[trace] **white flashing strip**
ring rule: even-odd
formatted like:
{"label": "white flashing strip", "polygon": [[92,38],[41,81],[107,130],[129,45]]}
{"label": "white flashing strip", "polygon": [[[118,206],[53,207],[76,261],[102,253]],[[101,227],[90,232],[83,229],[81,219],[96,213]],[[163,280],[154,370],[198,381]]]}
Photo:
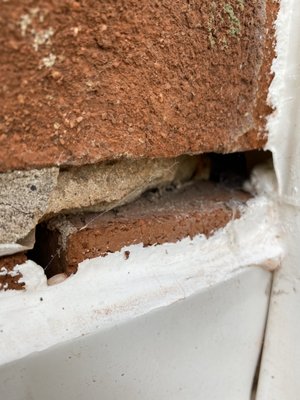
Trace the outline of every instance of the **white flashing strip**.
{"label": "white flashing strip", "polygon": [[269,101],[276,110],[269,120],[269,138],[267,146],[273,153],[278,184],[280,219],[283,226],[285,253],[281,269],[275,274],[274,280],[263,356],[257,395],[257,400],[294,400],[300,398],[300,309],[300,164],[300,5],[299,0],[281,0],[278,18],[276,25],[277,41],[277,57],[273,64],[274,79],[269,92]]}
{"label": "white flashing strip", "polygon": [[[62,342],[103,329],[145,314],[151,311],[171,304],[236,276],[250,265],[260,265],[271,270],[279,264],[282,253],[281,241],[278,233],[277,212],[273,202],[262,195],[249,201],[240,219],[231,221],[225,228],[221,229],[208,239],[201,234],[192,240],[187,238],[175,244],[166,244],[144,248],[140,245],[128,246],[120,252],[82,262],[77,274],[55,286],[47,286],[42,268],[30,261],[17,267],[23,275],[28,290],[21,292],[9,291],[0,293],[0,365],[28,355],[35,351],[40,351]],[[130,251],[130,257],[125,261],[124,250]]]}

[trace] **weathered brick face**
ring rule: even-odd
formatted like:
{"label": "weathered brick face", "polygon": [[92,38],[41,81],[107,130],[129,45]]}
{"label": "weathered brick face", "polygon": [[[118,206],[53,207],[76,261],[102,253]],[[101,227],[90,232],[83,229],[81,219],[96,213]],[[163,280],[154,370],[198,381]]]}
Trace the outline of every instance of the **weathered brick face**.
{"label": "weathered brick face", "polygon": [[[170,189],[144,195],[136,201],[106,213],[92,213],[72,215],[56,218],[40,227],[36,249],[37,262],[47,267],[48,276],[65,271],[68,275],[76,272],[79,263],[86,259],[106,255],[120,250],[125,246],[142,243],[144,246],[157,245],[169,242],[175,243],[186,237],[192,238],[198,234],[211,235],[217,230],[223,227],[231,220],[240,216],[240,210],[246,203],[250,196],[244,192],[227,188],[207,182],[198,181],[192,184],[188,183],[176,189]],[[123,256],[128,257],[126,250]]]}
{"label": "weathered brick face", "polygon": [[192,0],[188,2],[180,0],[117,0],[47,1],[11,0],[1,3],[0,26],[0,171],[54,165],[83,164],[121,157],[169,157],[185,153],[198,153],[208,151],[220,151],[224,152],[261,147],[264,143],[264,118],[270,111],[266,105],[266,96],[271,77],[269,73],[272,56],[272,26],[278,4],[272,0]]}

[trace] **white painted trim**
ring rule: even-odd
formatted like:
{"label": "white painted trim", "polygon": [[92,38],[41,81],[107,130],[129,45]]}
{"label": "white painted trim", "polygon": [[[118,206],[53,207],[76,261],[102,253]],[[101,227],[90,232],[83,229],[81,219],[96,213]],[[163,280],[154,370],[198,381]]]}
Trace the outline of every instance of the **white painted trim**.
{"label": "white painted trim", "polygon": [[267,146],[273,153],[278,184],[280,218],[282,225],[285,253],[281,269],[275,274],[270,306],[270,310],[257,395],[256,400],[295,400],[300,398],[300,347],[299,343],[300,333],[300,5],[299,0],[281,0],[281,7],[276,26],[277,36],[277,57],[273,65],[275,77],[270,89],[270,103],[277,109],[269,121],[269,140]]}

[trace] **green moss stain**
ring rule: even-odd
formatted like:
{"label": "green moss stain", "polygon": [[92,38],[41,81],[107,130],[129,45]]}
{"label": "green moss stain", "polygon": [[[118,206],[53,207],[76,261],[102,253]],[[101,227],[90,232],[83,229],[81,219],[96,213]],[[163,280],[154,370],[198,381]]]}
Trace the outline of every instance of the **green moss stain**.
{"label": "green moss stain", "polygon": [[218,9],[217,3],[214,1],[212,1],[210,7],[209,17],[208,22],[208,35],[209,43],[211,48],[212,48],[219,44],[218,31],[217,27],[223,24],[224,20],[222,14]]}
{"label": "green moss stain", "polygon": [[239,36],[241,32],[241,24],[239,19],[235,13],[233,7],[229,4],[228,3],[224,5],[224,10],[226,13],[229,19],[230,26],[229,27],[229,31],[228,31],[231,36]]}
{"label": "green moss stain", "polygon": [[233,38],[238,39],[242,33],[242,25],[240,19],[245,8],[245,0],[229,0],[225,1],[212,1],[209,7],[208,17],[207,22],[208,40],[210,48],[219,48],[223,50],[227,49],[230,45],[230,41]]}

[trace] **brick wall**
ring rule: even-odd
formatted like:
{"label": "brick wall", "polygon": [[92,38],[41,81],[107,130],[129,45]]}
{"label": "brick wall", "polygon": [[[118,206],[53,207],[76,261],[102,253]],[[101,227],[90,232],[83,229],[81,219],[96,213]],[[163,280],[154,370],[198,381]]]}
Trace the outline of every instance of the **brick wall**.
{"label": "brick wall", "polygon": [[[29,240],[37,224],[60,214],[89,212],[102,213],[135,199],[148,189],[161,188],[171,184],[175,187],[198,175],[207,179],[210,175],[206,157],[198,155],[209,152],[226,153],[263,148],[267,138],[265,126],[267,117],[271,111],[267,103],[268,88],[272,79],[271,66],[274,55],[273,23],[276,17],[278,4],[272,0],[193,0],[186,2],[178,0],[118,0],[114,2],[90,0],[61,2],[57,0],[18,1],[13,0],[1,3],[0,24],[0,186],[1,192],[0,213],[1,218],[0,239],[1,244],[30,242],[27,247],[32,247],[35,240]],[[208,212],[207,225],[212,216]]]}

